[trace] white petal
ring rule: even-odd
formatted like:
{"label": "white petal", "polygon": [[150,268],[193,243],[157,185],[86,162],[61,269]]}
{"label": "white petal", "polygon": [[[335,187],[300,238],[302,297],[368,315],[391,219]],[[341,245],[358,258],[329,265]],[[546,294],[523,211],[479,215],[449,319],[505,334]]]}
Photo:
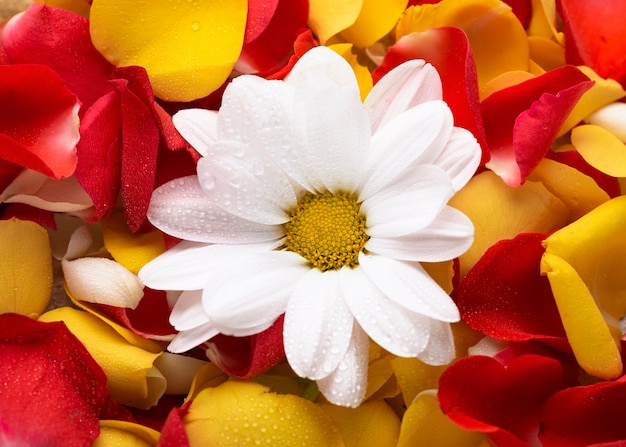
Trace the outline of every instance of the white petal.
{"label": "white petal", "polygon": [[208,317],[205,313],[202,304],[202,290],[184,291],[179,297],[170,314],[169,321],[177,331],[186,331],[211,323]]}
{"label": "white petal", "polygon": [[316,77],[322,77],[329,78],[336,84],[340,86],[346,86],[358,90],[358,85],[355,77],[354,72],[346,60],[334,51],[324,46],[320,46],[312,49],[305,53],[296,63],[285,80],[289,84],[297,87],[312,75]]}
{"label": "white petal", "polygon": [[404,262],[380,256],[369,256],[361,253],[359,257],[359,263],[370,280],[390,299],[406,309],[441,321],[454,322],[459,321],[460,317],[457,307],[451,299],[424,270],[420,265],[410,265]]}
{"label": "white petal", "polygon": [[235,263],[245,256],[255,253],[272,250],[276,245],[270,243],[235,245],[207,244],[187,241],[183,241],[146,264],[139,272],[139,278],[150,288],[160,290],[194,290],[204,288],[208,281],[210,273],[231,263]]}
{"label": "white petal", "polygon": [[597,125],[604,128],[610,132],[623,142],[626,142],[626,104],[621,102],[613,102],[599,109],[585,118],[586,123]]}
{"label": "white petal", "polygon": [[370,130],[368,117],[361,102],[359,91],[353,86],[343,86],[337,84],[331,79],[311,73],[298,86],[295,92],[294,103],[294,121],[304,136],[304,160],[315,176],[309,174],[310,182],[316,182],[315,186],[318,191],[325,190],[332,192],[342,191],[352,193],[358,186],[362,176],[366,151],[370,143]]}
{"label": "white petal", "polygon": [[317,381],[318,387],[320,391],[328,401],[336,405],[350,407],[354,408],[360,405],[364,398],[367,386],[368,355],[369,343],[368,337],[358,324],[354,324],[352,334],[350,345],[345,355],[334,372],[325,378]]}
{"label": "white petal", "polygon": [[168,351],[175,353],[182,353],[190,350],[202,344],[220,333],[209,323],[190,330],[179,332],[167,347]]}
{"label": "white petal", "polygon": [[338,280],[338,271],[331,270],[324,272],[312,268],[300,281],[293,292],[286,309],[284,325],[284,340],[285,352],[290,365],[299,376],[316,380],[327,376],[335,370],[348,349],[352,334],[353,318],[341,295]]}
{"label": "white petal", "polygon": [[285,312],[288,300],[296,283],[303,277],[310,268],[302,257],[293,252],[283,251],[272,251],[267,253],[255,254],[245,257],[235,266],[230,266],[215,272],[203,293],[203,303],[205,311],[218,330],[226,335],[245,336],[260,332],[270,326],[278,316]]}
{"label": "white petal", "polygon": [[469,249],[473,241],[474,229],[472,222],[463,213],[449,206],[445,206],[440,213],[430,225],[413,233],[395,237],[371,237],[365,245],[365,249],[376,254],[400,260],[424,262],[438,262],[453,259],[459,256]]}
{"label": "white petal", "polygon": [[64,277],[69,294],[75,299],[92,303],[106,304],[111,306],[135,309],[143,296],[143,286],[138,277],[120,264],[110,259],[85,257],[71,261],[63,260],[62,265]]}
{"label": "white petal", "polygon": [[361,268],[349,268],[345,267],[340,270],[340,284],[342,294],[352,313],[366,333],[377,343],[388,351],[396,355],[406,357],[419,355],[427,345],[429,338],[431,320],[427,317],[410,311],[400,306],[385,296],[369,279]]}
{"label": "white petal", "polygon": [[166,233],[179,238],[198,242],[217,243],[248,243],[270,241],[282,237],[283,231],[280,226],[264,225],[249,221],[230,214],[211,202],[200,185],[197,176],[187,176],[169,182],[157,188],[153,193],[148,213],[148,218],[153,225]]}
{"label": "white petal", "polygon": [[455,347],[453,334],[449,323],[435,320],[431,320],[431,334],[429,342],[425,350],[417,356],[423,362],[434,366],[445,365],[451,362],[455,357]]}
{"label": "white petal", "polygon": [[210,146],[217,140],[217,112],[203,109],[185,109],[174,114],[172,118],[174,126],[187,142],[199,153],[204,157],[208,155]]}
{"label": "white petal", "polygon": [[276,164],[243,143],[232,141],[218,143],[220,150],[210,157],[199,160],[197,168],[199,182],[212,202],[217,204],[226,211],[244,219],[263,224],[272,225],[285,223],[288,219],[287,211],[295,206],[297,201],[293,187],[288,178]]}
{"label": "white petal", "polygon": [[448,142],[439,155],[434,159],[432,163],[444,169],[448,174],[456,191],[460,190],[472,177],[476,172],[482,155],[482,151],[474,136],[468,130],[454,126],[452,133]]}
{"label": "white petal", "polygon": [[438,73],[434,67],[423,60],[410,60],[396,67],[383,76],[374,86],[365,100],[364,105],[369,115],[373,134],[398,115],[418,104],[432,100],[442,100],[442,84]]}
{"label": "white petal", "polygon": [[373,237],[395,237],[413,233],[431,224],[439,214],[453,194],[453,188],[447,175],[444,171],[435,166],[418,165],[400,179],[387,186],[363,202],[360,208],[366,217],[367,234]]}
{"label": "white petal", "polygon": [[368,169],[364,184],[360,193],[362,199],[367,198],[379,191],[398,177],[414,162],[422,157],[435,157],[430,154],[439,154],[449,139],[453,126],[453,119],[450,109],[443,101],[430,101],[418,105],[399,115],[372,136],[370,151],[368,158]]}

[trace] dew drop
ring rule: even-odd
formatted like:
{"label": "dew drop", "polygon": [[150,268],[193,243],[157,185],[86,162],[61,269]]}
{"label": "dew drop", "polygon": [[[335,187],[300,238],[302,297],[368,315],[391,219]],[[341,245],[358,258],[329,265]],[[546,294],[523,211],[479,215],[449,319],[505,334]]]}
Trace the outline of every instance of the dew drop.
{"label": "dew drop", "polygon": [[198,31],[201,27],[200,23],[196,21],[194,21],[191,25],[191,29],[194,31]]}
{"label": "dew drop", "polygon": [[211,173],[207,173],[204,177],[203,175],[203,180],[202,184],[206,191],[207,190],[211,190],[215,187],[216,181],[215,176]]}

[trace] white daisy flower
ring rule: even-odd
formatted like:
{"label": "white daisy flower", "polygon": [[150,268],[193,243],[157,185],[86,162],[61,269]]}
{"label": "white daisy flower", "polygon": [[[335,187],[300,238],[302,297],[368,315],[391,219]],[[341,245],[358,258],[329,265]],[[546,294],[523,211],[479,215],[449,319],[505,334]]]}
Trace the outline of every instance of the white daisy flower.
{"label": "white daisy flower", "polygon": [[449,323],[460,320],[455,304],[418,263],[450,260],[465,252],[473,240],[473,226],[464,214],[446,205],[451,196],[472,177],[480,160],[480,148],[470,132],[453,126],[453,117],[447,105],[441,101],[441,83],[434,68],[420,60],[403,63],[380,80],[362,104],[352,68],[329,48],[319,47],[306,52],[284,82],[245,75],[234,79],[225,91],[220,111],[184,110],[173,116],[177,129],[203,157],[197,165],[197,174],[167,183],[155,190],[148,214],[150,221],[164,232],[185,240],[148,264],[138,274],[150,288],[183,291],[171,313],[171,322],[179,332],[168,349],[181,353],[202,343],[219,333],[241,337],[265,331],[284,312],[284,345],[288,362],[297,374],[316,381],[325,398],[338,405],[358,406],[366,390],[369,337],[390,352],[403,357],[416,357],[430,364],[446,364],[454,358],[454,345]]}

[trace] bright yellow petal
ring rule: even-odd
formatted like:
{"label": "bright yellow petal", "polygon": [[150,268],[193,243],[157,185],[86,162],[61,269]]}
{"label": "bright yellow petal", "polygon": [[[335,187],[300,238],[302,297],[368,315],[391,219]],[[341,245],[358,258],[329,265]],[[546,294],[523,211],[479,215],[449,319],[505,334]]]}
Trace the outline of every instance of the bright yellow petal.
{"label": "bright yellow petal", "polygon": [[435,391],[420,394],[416,401],[409,406],[403,417],[399,441],[396,447],[411,447],[415,446],[424,447],[486,447],[492,445],[485,434],[466,431],[456,425],[444,415],[438,405]]}
{"label": "bright yellow petal", "polygon": [[527,71],[529,67],[529,50],[526,32],[509,6],[498,0],[443,0],[436,5],[428,4],[409,8],[401,18],[396,29],[396,37],[399,38],[412,32],[447,26],[459,27],[466,32],[475,58],[479,85],[481,88],[490,80],[506,72],[518,70]]}
{"label": "bright yellow petal", "polygon": [[228,381],[214,388],[207,388],[198,393],[189,406],[189,411],[182,419],[191,447],[199,446],[226,447],[241,445],[272,445],[285,447],[307,445],[323,447],[340,446],[344,445],[338,428],[319,406],[305,399],[292,395],[282,395],[271,393],[268,388],[252,382]]}
{"label": "bright yellow petal", "polygon": [[492,79],[483,86],[480,92],[482,98],[486,98],[493,93],[502,89],[516,85],[536,77],[536,75],[527,71],[521,71],[512,71],[504,73]]}
{"label": "bright yellow petal", "polygon": [[326,404],[321,405],[322,410],[331,417],[340,430],[345,443],[346,447],[374,446],[379,447],[395,447],[400,429],[400,420],[391,408],[382,400],[366,402],[355,408],[349,408]]}
{"label": "bright yellow petal", "polygon": [[569,222],[570,212],[566,205],[540,183],[528,181],[518,188],[509,187],[494,173],[487,171],[476,176],[450,200],[449,204],[466,214],[474,224],[475,230],[474,242],[468,251],[459,258],[461,279],[478,260],[490,246],[502,239],[509,239],[522,232],[551,233]]}
{"label": "bright yellow petal", "polygon": [[188,395],[188,399],[194,399],[204,388],[215,387],[225,382],[229,377],[214,363],[207,363],[200,368],[196,373],[192,382]]}
{"label": "bright yellow petal", "polygon": [[529,36],[535,36],[547,38],[562,45],[564,44],[564,34],[557,31],[557,17],[556,4],[555,0],[532,0],[532,17],[527,32]]}
{"label": "bright yellow petal", "polygon": [[391,361],[392,366],[399,385],[401,389],[405,404],[408,406],[420,392],[429,389],[437,388],[439,378],[448,365],[438,366],[433,366],[425,363],[416,358],[405,358],[397,357]]}
{"label": "bright yellow petal", "polygon": [[614,379],[622,374],[622,362],[618,346],[611,333],[603,317],[586,285],[571,265],[556,255],[549,253],[545,253],[542,259],[542,270],[547,274],[568,340],[579,364],[587,373],[605,379]]}
{"label": "bright yellow petal", "polygon": [[153,447],[157,445],[159,436],[158,432],[150,428],[135,423],[113,420],[100,420],[100,434],[91,447]]}
{"label": "bright yellow petal", "polygon": [[372,88],[373,82],[370,71],[364,66],[360,64],[356,55],[352,51],[353,45],[349,43],[344,43],[338,44],[331,45],[328,47],[343,57],[351,66],[355,74],[360,92],[361,100],[364,101]]}
{"label": "bright yellow petal", "polygon": [[408,0],[363,0],[363,4],[359,15],[354,24],[341,32],[341,36],[347,41],[360,48],[366,48],[372,45],[389,33],[397,23],[399,18],[408,4]]}
{"label": "bright yellow petal", "polygon": [[597,169],[611,176],[618,177],[626,177],[626,145],[610,132],[602,127],[596,125],[589,124],[578,126],[572,129],[571,138],[572,144],[584,159],[591,165]]}
{"label": "bright yellow petal", "polygon": [[241,52],[247,17],[247,0],[192,0],[188,1],[170,0],[137,0],[133,1],[119,0],[94,0],[91,7],[90,20],[90,32],[95,47],[112,63],[117,66],[139,65],[146,68],[156,96],[167,101],[189,101],[206,96],[222,85],[229,75]]}
{"label": "bright yellow petal", "polygon": [[453,287],[454,268],[452,259],[451,261],[435,262],[431,263],[425,262],[420,263],[422,266],[441,288],[449,294],[453,291]]}
{"label": "bright yellow petal", "polygon": [[102,220],[102,229],[105,247],[116,261],[135,274],[148,262],[164,252],[166,248],[162,233],[158,231],[153,231],[145,233],[132,233],[126,224],[122,213],[115,213],[107,218]]}
{"label": "bright yellow petal", "polygon": [[36,318],[44,311],[50,300],[53,280],[52,258],[48,234],[44,228],[34,222],[12,219],[0,221],[0,313],[12,312]]}
{"label": "bright yellow petal", "polygon": [[166,389],[165,379],[153,365],[159,354],[150,352],[130,344],[113,329],[103,321],[89,313],[68,307],[63,307],[47,312],[40,317],[40,321],[63,321],[71,332],[83,343],[91,355],[106,373],[109,392],[113,399],[123,404],[143,409],[147,409],[155,405]]}
{"label": "bright yellow petal", "polygon": [[533,171],[529,178],[530,180],[541,182],[547,189],[564,203],[569,209],[571,213],[571,220],[578,219],[598,206],[610,199],[609,195],[601,188],[597,184],[593,179],[577,170],[564,164],[548,159],[543,159]]}
{"label": "bright yellow petal", "polygon": [[594,81],[594,85],[587,91],[582,96],[566,120],[559,132],[559,136],[565,134],[589,115],[605,105],[612,103],[626,96],[626,92],[617,81],[610,79],[604,79],[597,75],[592,69],[583,66],[578,68],[587,76]]}
{"label": "bright yellow petal", "polygon": [[308,24],[322,45],[324,44],[333,36],[353,25],[357,19],[363,6],[364,0],[343,0],[339,2],[335,0],[309,0],[309,17]]}
{"label": "bright yellow petal", "polygon": [[547,38],[538,36],[532,36],[528,38],[530,54],[530,58],[540,66],[544,71],[549,71],[565,65],[565,54],[563,46]]}
{"label": "bright yellow petal", "polygon": [[367,387],[364,399],[383,399],[397,396],[399,393],[398,385],[393,375],[393,370],[391,362],[396,356],[386,351],[374,342],[370,342],[368,372]]}

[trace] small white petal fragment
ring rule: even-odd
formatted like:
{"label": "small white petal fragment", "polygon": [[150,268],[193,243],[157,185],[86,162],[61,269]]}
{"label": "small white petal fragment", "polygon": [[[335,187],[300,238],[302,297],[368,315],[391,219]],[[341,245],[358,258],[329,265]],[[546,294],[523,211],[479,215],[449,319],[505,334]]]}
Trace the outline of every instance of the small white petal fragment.
{"label": "small white petal fragment", "polygon": [[173,117],[173,124],[187,142],[199,153],[204,157],[208,156],[210,147],[214,144],[217,139],[217,112],[203,109],[187,109],[177,112]]}
{"label": "small white petal fragment", "polygon": [[143,295],[143,286],[139,278],[123,266],[112,260],[105,258],[82,258],[71,261],[63,260],[62,266],[68,292],[74,299],[82,301],[132,309],[136,308]]}
{"label": "small white petal fragment", "polygon": [[618,102],[614,102],[603,107],[586,117],[585,120],[587,123],[596,125],[604,128],[614,135],[624,143],[626,143],[626,103]]}

